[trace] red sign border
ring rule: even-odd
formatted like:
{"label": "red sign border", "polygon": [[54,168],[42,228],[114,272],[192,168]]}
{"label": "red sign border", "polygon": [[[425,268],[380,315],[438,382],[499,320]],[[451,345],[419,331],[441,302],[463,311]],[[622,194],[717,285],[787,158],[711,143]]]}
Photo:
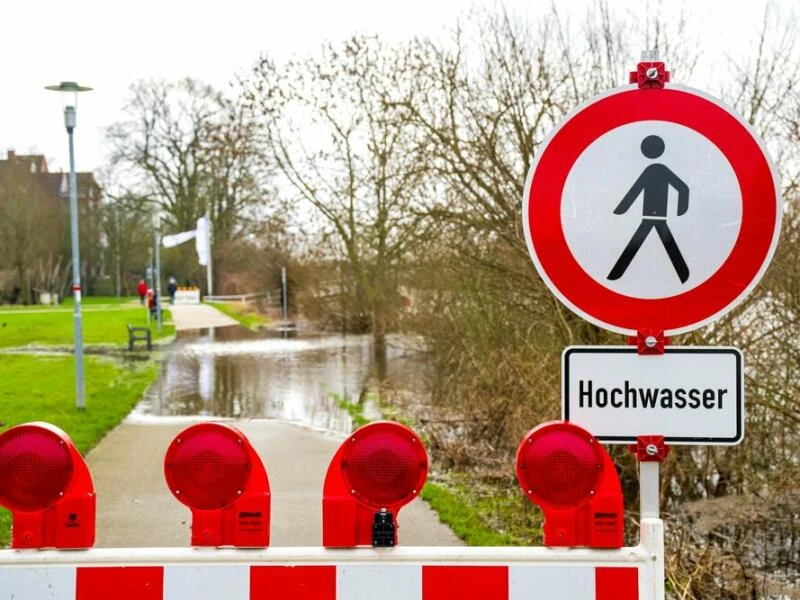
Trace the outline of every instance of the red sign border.
{"label": "red sign border", "polygon": [[[527,247],[539,274],[554,294],[573,311],[586,320],[615,332],[630,335],[647,328],[664,330],[667,335],[684,333],[706,325],[729,311],[745,298],[763,276],[776,248],[781,224],[781,199],[777,173],[762,142],[748,124],[717,100],[697,90],[676,85],[668,85],[663,89],[639,89],[635,85],[618,88],[589,100],[574,110],[546,139],[531,166],[523,193],[522,217]],[[742,221],[739,235],[729,256],[714,274],[695,288],[666,298],[644,299],[619,294],[596,282],[577,262],[568,247],[561,223],[561,202],[565,181],[576,160],[591,143],[606,132],[623,125],[644,120],[666,121],[692,128],[716,145],[733,167],[742,193]],[[774,202],[764,203],[765,195],[774,197]],[[772,195],[759,192],[771,189]]]}

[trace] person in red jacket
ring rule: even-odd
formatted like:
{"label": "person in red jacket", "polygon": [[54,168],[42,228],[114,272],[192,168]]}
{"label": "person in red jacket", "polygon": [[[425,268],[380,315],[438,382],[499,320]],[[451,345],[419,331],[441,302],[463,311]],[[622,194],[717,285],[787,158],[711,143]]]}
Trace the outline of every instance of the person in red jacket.
{"label": "person in red jacket", "polygon": [[141,279],[137,286],[137,292],[140,297],[140,301],[142,305],[144,305],[148,290],[148,287],[145,281]]}

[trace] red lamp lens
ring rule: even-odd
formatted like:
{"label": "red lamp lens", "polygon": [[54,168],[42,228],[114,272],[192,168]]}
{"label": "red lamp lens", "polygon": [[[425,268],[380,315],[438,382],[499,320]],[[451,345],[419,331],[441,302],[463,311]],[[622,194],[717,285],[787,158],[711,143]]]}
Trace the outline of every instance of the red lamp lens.
{"label": "red lamp lens", "polygon": [[44,510],[57,502],[70,483],[73,472],[73,462],[65,442],[55,432],[32,425],[21,425],[8,430],[0,436],[0,504],[13,511],[31,512]]}
{"label": "red lamp lens", "polygon": [[345,480],[355,496],[364,503],[375,508],[385,508],[405,504],[416,496],[424,483],[427,473],[427,456],[422,445],[412,432],[403,427],[393,424],[376,423],[354,433],[342,459],[342,469]]}
{"label": "red lamp lens", "polygon": [[518,454],[518,472],[523,489],[535,502],[559,508],[570,508],[578,506],[590,498],[602,475],[603,461],[601,450],[590,434],[581,429],[566,423],[560,423],[536,430],[523,441]]}
{"label": "red lamp lens", "polygon": [[233,503],[245,489],[251,470],[250,461],[242,439],[235,431],[224,426],[212,423],[205,423],[190,427],[175,438],[167,451],[165,459],[165,474],[168,486],[175,496],[183,503],[192,508],[204,510],[218,509]]}

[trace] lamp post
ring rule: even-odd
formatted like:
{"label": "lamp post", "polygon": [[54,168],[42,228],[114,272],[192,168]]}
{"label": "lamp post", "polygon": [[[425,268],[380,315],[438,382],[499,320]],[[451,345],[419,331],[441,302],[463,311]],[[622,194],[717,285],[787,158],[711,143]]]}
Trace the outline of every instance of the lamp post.
{"label": "lamp post", "polygon": [[157,332],[161,334],[162,328],[162,316],[161,293],[161,268],[160,257],[161,235],[161,219],[160,214],[156,213],[153,218],[155,255],[155,271],[154,275],[155,281],[156,306],[157,326]]}
{"label": "lamp post", "polygon": [[74,302],[74,327],[76,406],[78,410],[83,410],[85,406],[84,368],[82,330],[80,265],[78,219],[77,188],[77,181],[75,167],[73,134],[76,122],[77,93],[89,91],[93,88],[81,86],[74,82],[62,82],[58,85],[46,86],[46,90],[61,92],[64,103],[64,114],[65,126],[68,134],[70,170],[69,181],[72,259],[73,281],[72,289]]}

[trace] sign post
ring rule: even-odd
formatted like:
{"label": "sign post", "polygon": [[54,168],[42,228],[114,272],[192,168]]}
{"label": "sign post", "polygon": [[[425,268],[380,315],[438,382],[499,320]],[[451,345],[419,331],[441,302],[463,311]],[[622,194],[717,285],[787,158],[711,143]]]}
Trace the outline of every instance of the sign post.
{"label": "sign post", "polygon": [[[744,434],[743,357],[737,348],[666,347],[670,337],[710,324],[740,304],[759,282],[776,250],[782,211],[778,176],[763,143],[747,122],[716,99],[694,89],[672,84],[663,62],[648,60],[631,73],[630,85],[608,91],[578,106],[544,141],[531,166],[523,193],[522,218],[527,248],[540,277],[558,299],[579,316],[600,327],[628,336],[632,347],[569,347],[562,355],[563,418],[582,426],[604,443],[629,443],[640,464],[641,543],[653,533],[644,523],[659,522],[657,545],[663,560],[663,532],[659,518],[659,463],[665,459],[671,444],[739,444]],[[655,598],[664,598],[664,560],[657,566]]]}

